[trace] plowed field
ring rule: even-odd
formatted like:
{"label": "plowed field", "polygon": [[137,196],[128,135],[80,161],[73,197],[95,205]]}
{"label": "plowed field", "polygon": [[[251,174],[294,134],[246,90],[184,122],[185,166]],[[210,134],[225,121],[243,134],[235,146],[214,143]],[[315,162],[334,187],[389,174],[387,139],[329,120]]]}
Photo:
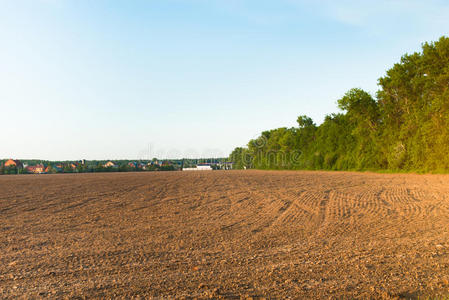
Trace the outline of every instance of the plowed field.
{"label": "plowed field", "polygon": [[205,172],[171,172],[0,176],[0,298],[72,298],[131,298],[135,296],[168,298],[193,297],[238,298],[243,297],[290,298],[411,298],[449,295],[449,175],[414,175],[335,172],[217,171]]}

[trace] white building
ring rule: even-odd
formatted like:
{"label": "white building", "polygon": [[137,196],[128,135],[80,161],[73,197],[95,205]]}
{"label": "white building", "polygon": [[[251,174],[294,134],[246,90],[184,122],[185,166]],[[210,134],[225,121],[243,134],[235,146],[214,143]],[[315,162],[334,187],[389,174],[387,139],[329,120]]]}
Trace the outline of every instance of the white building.
{"label": "white building", "polygon": [[209,165],[197,165],[197,170],[213,170],[211,166]]}
{"label": "white building", "polygon": [[195,167],[197,168],[184,168],[181,170],[186,171],[208,171],[213,170],[210,164],[199,164]]}

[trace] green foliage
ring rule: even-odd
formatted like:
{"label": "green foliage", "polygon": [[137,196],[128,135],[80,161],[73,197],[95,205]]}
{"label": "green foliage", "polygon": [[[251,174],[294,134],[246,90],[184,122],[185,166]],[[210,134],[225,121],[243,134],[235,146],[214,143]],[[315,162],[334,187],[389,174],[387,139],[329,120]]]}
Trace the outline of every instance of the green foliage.
{"label": "green foliage", "polygon": [[49,166],[48,171],[47,173],[50,174],[56,174],[58,172],[57,169],[51,166]]}
{"label": "green foliage", "polygon": [[313,163],[314,169],[339,170],[347,170],[355,168],[354,150],[356,147],[356,142],[352,133],[354,129],[354,125],[352,125],[348,116],[340,113],[341,114],[332,114],[325,117],[325,121],[323,123],[317,130],[317,138],[315,144]]}
{"label": "green foliage", "polygon": [[176,169],[174,165],[163,165],[162,167],[161,165],[159,171],[175,171]]}
{"label": "green foliage", "polygon": [[242,169],[251,167],[252,156],[249,153],[248,149],[240,147],[236,147],[233,151],[230,156],[229,160],[234,162],[233,168],[236,169]]}
{"label": "green foliage", "polygon": [[449,40],[446,36],[436,42],[423,44],[423,52],[403,56],[400,63],[394,65],[387,73],[385,77],[378,79],[381,89],[378,93],[379,104],[382,115],[381,143],[383,152],[382,159],[387,162],[387,167],[391,169],[399,169],[425,171],[440,170],[449,170],[449,158],[448,154],[449,146],[449,60]]}
{"label": "green foliage", "polygon": [[72,164],[65,164],[63,170],[64,173],[73,173],[74,171],[74,170],[71,165]]}
{"label": "green foliage", "polygon": [[442,37],[436,42],[423,44],[422,52],[404,55],[399,62],[386,72],[385,76],[379,79],[380,89],[375,100],[369,93],[357,88],[349,90],[337,103],[343,113],[328,115],[320,126],[316,126],[311,118],[303,115],[297,118],[298,128],[281,128],[265,131],[257,138],[249,141],[247,147],[237,147],[228,158],[235,163],[235,168],[251,167],[261,169],[316,169],[339,170],[392,170],[397,171],[440,172],[449,171],[449,38]]}
{"label": "green foliage", "polygon": [[17,168],[16,166],[7,166],[3,167],[3,174],[8,175],[20,174],[21,168]]}
{"label": "green foliage", "polygon": [[313,120],[305,115],[302,115],[297,118],[297,122],[299,126],[299,128],[304,128],[309,127],[314,125],[314,124]]}
{"label": "green foliage", "polygon": [[126,164],[123,164],[119,166],[118,169],[119,172],[128,172],[133,170],[133,168],[132,168]]}

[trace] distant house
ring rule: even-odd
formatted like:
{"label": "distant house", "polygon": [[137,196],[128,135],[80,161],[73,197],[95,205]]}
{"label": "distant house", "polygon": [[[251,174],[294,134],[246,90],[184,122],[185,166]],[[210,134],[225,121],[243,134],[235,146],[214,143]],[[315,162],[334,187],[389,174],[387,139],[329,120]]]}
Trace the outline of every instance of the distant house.
{"label": "distant house", "polygon": [[116,168],[117,166],[114,162],[110,161],[108,161],[105,165],[104,163],[104,167],[106,168],[113,167],[111,168]]}
{"label": "distant house", "polygon": [[8,159],[10,160],[7,160],[4,164],[5,167],[10,167],[23,168],[23,164],[18,160]]}
{"label": "distant house", "polygon": [[218,163],[217,165],[220,169],[229,170],[233,169],[233,162],[220,162],[222,163]]}
{"label": "distant house", "polygon": [[36,174],[40,174],[45,172],[45,168],[44,165],[40,164],[39,165],[31,166],[27,166],[26,168],[27,172]]}
{"label": "distant house", "polygon": [[213,170],[211,166],[211,164],[203,163],[205,164],[198,164],[197,167],[198,170]]}
{"label": "distant house", "polygon": [[63,171],[63,167],[62,169],[61,165],[51,166],[50,165],[45,168],[45,173],[62,173]]}

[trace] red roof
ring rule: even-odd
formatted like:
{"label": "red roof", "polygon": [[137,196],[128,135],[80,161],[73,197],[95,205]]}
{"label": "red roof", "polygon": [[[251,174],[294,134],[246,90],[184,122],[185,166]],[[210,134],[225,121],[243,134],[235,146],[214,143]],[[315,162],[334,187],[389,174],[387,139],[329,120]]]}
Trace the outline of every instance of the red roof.
{"label": "red roof", "polygon": [[10,160],[8,160],[3,164],[6,166],[20,166],[23,164],[18,160],[8,159]]}

